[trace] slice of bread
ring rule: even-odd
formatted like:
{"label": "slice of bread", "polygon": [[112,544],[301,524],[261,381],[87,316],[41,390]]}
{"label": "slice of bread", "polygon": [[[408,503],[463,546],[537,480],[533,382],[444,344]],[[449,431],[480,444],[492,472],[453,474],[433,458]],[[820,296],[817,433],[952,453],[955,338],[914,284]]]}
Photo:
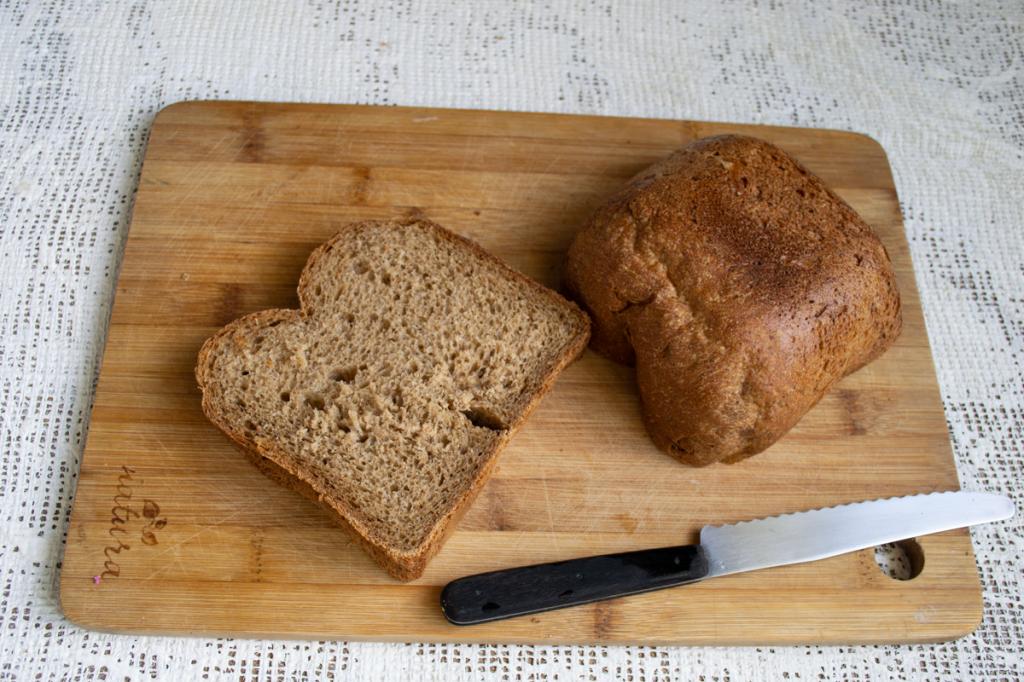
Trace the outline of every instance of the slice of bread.
{"label": "slice of bread", "polygon": [[324,505],[389,573],[401,580],[416,579],[486,480],[498,454],[561,372],[587,346],[590,320],[572,302],[511,269],[473,243],[429,221],[365,222],[350,225],[312,253],[298,283],[301,310],[262,310],[232,322],[207,341],[199,353],[196,373],[207,417],[242,447],[263,472]]}

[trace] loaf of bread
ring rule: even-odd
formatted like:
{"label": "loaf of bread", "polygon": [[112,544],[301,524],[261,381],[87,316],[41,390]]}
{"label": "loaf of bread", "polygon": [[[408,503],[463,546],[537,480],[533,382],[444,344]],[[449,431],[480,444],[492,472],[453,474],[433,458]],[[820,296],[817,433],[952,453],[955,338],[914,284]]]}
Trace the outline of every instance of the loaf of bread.
{"label": "loaf of bread", "polygon": [[646,426],[656,444],[683,462],[696,465],[739,460],[775,444],[838,380],[879,356],[894,342],[901,329],[900,299],[890,258],[878,238],[852,208],[785,152],[770,143],[749,137],[729,135],[697,140],[638,175],[596,212],[575,238],[567,255],[567,287],[593,317],[592,347],[616,361],[635,364]]}
{"label": "loaf of bread", "polygon": [[587,346],[590,320],[573,303],[511,269],[474,244],[426,220],[405,223],[366,222],[350,225],[312,253],[298,283],[300,310],[263,310],[234,321],[207,341],[199,353],[196,373],[205,414],[268,475],[323,505],[389,573],[402,580],[416,579],[486,480],[498,454],[563,369]]}

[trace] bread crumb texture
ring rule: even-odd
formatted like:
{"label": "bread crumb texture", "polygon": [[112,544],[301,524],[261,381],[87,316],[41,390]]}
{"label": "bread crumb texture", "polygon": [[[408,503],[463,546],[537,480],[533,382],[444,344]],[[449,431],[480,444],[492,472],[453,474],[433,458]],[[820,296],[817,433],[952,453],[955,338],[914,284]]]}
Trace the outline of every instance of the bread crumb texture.
{"label": "bread crumb texture", "polygon": [[590,322],[576,306],[502,264],[474,244],[426,220],[407,223],[367,222],[352,224],[312,253],[298,283],[301,310],[264,310],[234,321],[205,343],[196,370],[207,417],[253,455],[265,458],[263,469],[322,501],[389,572],[402,579],[416,578],[443,540],[446,529],[483,483],[496,454],[556,376],[586,345]]}

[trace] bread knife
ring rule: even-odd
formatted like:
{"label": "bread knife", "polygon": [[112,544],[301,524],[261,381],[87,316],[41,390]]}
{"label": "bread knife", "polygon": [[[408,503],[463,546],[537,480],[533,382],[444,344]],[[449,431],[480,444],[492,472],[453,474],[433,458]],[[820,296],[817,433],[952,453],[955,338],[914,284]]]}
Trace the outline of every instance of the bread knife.
{"label": "bread knife", "polygon": [[905,539],[1010,518],[1016,511],[1010,498],[1001,495],[967,492],[945,492],[860,502],[718,526],[705,526],[700,533],[700,543],[573,559],[565,561],[513,568],[463,577],[449,583],[441,592],[441,608],[446,618],[455,625],[471,625],[677,586],[732,574],[813,561]]}

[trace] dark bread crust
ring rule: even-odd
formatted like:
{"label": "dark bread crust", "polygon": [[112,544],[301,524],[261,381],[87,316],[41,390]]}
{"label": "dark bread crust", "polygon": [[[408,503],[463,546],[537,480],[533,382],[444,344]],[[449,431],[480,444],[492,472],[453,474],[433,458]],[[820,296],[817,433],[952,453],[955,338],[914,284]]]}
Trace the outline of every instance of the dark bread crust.
{"label": "dark bread crust", "polygon": [[729,135],[696,140],[637,176],[600,208],[577,235],[567,254],[566,286],[594,318],[592,347],[618,362],[636,364],[646,426],[655,443],[683,462],[695,465],[738,460],[764,450],[789,430],[835,382],[879,356],[894,342],[901,329],[900,300],[892,265],[880,240],[851,207],[780,148],[755,138]]}
{"label": "dark bread crust", "polygon": [[[198,354],[196,378],[203,395],[202,408],[208,419],[221,429],[264,474],[319,504],[391,575],[404,582],[421,576],[428,561],[439,549],[486,482],[496,463],[497,456],[551,387],[559,374],[585,350],[589,339],[590,319],[573,303],[508,266],[473,242],[425,219],[404,221],[366,221],[347,225],[337,234],[312,252],[300,277],[298,287],[301,310],[274,309],[255,312],[231,322],[206,341]],[[529,399],[517,412],[487,453],[471,484],[452,500],[449,509],[434,525],[424,540],[411,551],[390,545],[368,522],[361,511],[339,497],[334,497],[314,478],[306,475],[293,464],[290,454],[268,441],[257,443],[228,419],[219,405],[214,403],[205,387],[216,381],[211,360],[220,344],[242,332],[255,335],[257,331],[269,325],[310,315],[308,291],[316,285],[315,272],[320,261],[333,247],[342,243],[360,229],[420,229],[429,231],[471,252],[474,257],[496,264],[504,275],[529,287],[536,294],[547,297],[571,312],[576,324],[573,341],[556,360]]]}

